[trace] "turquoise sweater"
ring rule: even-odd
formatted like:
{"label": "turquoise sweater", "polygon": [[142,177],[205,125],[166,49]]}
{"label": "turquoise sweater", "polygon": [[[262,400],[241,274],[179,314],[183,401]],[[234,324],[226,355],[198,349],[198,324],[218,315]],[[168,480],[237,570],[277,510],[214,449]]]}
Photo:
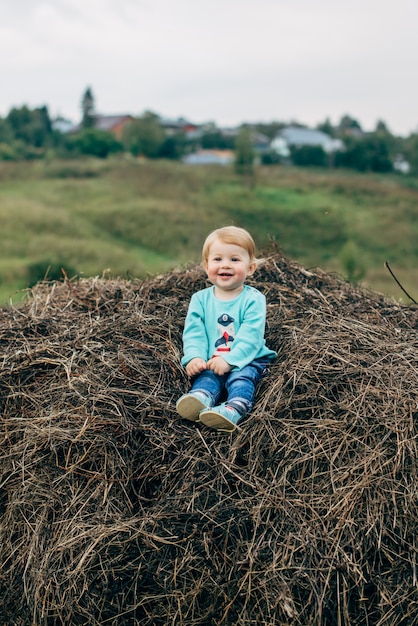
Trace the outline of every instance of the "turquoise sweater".
{"label": "turquoise sweater", "polygon": [[266,303],[265,296],[255,288],[245,285],[241,293],[233,300],[221,300],[215,297],[213,285],[192,295],[185,322],[183,337],[184,354],[181,362],[183,367],[194,358],[201,358],[206,361],[215,356],[222,356],[234,369],[241,369],[256,358],[274,359],[277,353],[266,346],[264,337],[266,314]]}

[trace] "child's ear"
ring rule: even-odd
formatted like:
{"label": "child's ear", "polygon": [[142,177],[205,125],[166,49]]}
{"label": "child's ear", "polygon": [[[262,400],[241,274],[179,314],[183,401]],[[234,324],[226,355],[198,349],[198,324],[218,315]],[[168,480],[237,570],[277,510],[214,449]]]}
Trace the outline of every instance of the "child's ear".
{"label": "child's ear", "polygon": [[255,262],[251,262],[249,266],[248,275],[249,276],[253,275],[257,268],[257,263]]}

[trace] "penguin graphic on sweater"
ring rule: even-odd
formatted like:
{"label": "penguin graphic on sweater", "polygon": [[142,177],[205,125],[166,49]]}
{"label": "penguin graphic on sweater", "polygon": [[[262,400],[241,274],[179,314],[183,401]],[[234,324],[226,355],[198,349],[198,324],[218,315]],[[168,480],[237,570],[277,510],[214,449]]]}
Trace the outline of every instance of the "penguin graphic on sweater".
{"label": "penguin graphic on sweater", "polygon": [[231,349],[230,345],[234,340],[235,331],[234,324],[234,319],[229,314],[225,313],[218,317],[217,321],[219,337],[215,343],[216,352],[212,356],[222,356],[224,352],[229,352]]}

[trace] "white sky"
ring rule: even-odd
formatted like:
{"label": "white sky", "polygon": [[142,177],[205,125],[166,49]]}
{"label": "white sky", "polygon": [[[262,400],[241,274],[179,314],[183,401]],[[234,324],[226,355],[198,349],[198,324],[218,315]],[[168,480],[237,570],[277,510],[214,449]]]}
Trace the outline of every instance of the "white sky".
{"label": "white sky", "polygon": [[336,124],[345,113],[355,117],[365,130],[372,130],[379,119],[383,119],[394,134],[407,135],[418,130],[418,82],[417,77],[418,45],[418,1],[411,0],[2,0],[0,6],[0,116],[5,116],[12,107],[47,105],[51,116],[62,115],[77,123],[81,115],[80,102],[86,87],[91,86],[98,113],[138,115],[149,109],[165,117],[184,116],[197,123],[211,120],[221,126],[236,125],[242,122],[297,121],[313,126],[329,117]]}

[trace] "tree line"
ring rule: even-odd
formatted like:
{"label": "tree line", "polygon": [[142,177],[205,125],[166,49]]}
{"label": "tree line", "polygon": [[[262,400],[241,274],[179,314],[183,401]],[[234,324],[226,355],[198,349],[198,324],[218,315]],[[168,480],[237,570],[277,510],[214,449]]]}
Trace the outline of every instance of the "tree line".
{"label": "tree line", "polygon": [[407,137],[394,136],[383,121],[379,121],[372,132],[364,132],[358,121],[348,115],[343,116],[337,125],[332,125],[328,119],[316,127],[332,137],[341,139],[344,145],[343,149],[331,154],[326,153],[321,146],[291,147],[290,157],[284,158],[266,146],[261,149],[256,147],[255,137],[260,135],[271,140],[286,126],[281,122],[244,124],[234,133],[226,133],[213,123],[206,125],[193,135],[180,129],[168,133],[159,115],[149,110],[136,117],[124,128],[122,137],[118,139],[110,132],[95,127],[96,113],[95,100],[90,86],[84,92],[81,101],[81,123],[74,132],[61,132],[51,118],[47,106],[32,109],[26,106],[12,108],[4,118],[0,117],[0,160],[12,161],[50,158],[78,158],[86,155],[104,158],[117,153],[129,153],[135,157],[142,156],[152,159],[179,159],[198,149],[227,149],[235,151],[235,164],[239,171],[250,169],[255,159],[266,165],[273,165],[285,162],[300,166],[331,167],[342,167],[364,172],[389,172],[398,169],[418,175],[418,133],[413,133]]}

